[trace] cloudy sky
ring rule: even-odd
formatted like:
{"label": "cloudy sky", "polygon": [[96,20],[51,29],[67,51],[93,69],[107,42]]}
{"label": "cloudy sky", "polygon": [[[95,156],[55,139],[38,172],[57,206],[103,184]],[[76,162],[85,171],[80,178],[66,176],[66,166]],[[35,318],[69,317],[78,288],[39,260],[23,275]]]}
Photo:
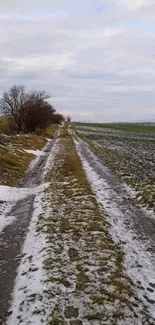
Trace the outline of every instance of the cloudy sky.
{"label": "cloudy sky", "polygon": [[14,84],[23,84],[30,88],[45,89],[53,95],[51,101],[57,110],[66,115],[70,114],[74,120],[108,122],[113,121],[129,121],[155,119],[155,0],[23,0],[6,0],[0,2],[0,94]]}

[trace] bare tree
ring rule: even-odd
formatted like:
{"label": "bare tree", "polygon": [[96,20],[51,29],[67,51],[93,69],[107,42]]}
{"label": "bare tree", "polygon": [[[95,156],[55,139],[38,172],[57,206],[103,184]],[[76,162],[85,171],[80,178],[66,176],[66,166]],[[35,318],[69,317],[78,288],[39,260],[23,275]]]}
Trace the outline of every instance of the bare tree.
{"label": "bare tree", "polygon": [[12,86],[9,91],[3,93],[2,101],[3,109],[6,115],[15,116],[18,114],[18,111],[21,106],[22,106],[25,101],[25,91],[24,86]]}
{"label": "bare tree", "polygon": [[8,92],[4,92],[1,101],[1,106],[4,113],[6,115],[13,118],[18,128],[19,127],[20,127],[21,122],[20,121],[20,113],[19,113],[21,109],[25,103],[27,99],[27,95],[25,91],[25,87],[21,85],[22,86],[18,86],[14,85],[13,88],[12,86]]}

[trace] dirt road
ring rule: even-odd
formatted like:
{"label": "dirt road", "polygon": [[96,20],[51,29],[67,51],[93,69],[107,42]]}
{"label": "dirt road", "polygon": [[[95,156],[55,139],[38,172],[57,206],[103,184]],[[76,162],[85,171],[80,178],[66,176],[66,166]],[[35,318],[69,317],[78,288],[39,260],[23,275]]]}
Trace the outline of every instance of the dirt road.
{"label": "dirt road", "polygon": [[[72,325],[151,325],[155,324],[155,230],[155,221],[152,215],[137,202],[134,192],[119,180],[88,147],[86,143],[76,137],[74,133],[62,128],[60,136],[56,135],[47,148],[47,155],[40,158],[33,170],[26,174],[21,186],[35,190],[23,200],[18,201],[12,209],[11,213],[15,218],[13,223],[3,229],[0,240],[0,259],[1,285],[0,306],[1,310],[0,324],[7,325],[29,324]],[[48,184],[44,183],[46,179],[40,175],[49,173]]]}

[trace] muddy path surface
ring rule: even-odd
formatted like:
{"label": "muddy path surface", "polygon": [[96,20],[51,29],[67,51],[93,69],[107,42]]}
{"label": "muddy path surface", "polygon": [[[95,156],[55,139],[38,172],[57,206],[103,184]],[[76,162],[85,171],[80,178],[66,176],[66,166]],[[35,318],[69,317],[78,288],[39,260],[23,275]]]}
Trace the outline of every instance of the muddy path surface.
{"label": "muddy path surface", "polygon": [[[0,324],[5,324],[6,319],[8,315],[8,310],[10,305],[14,283],[16,276],[18,267],[22,258],[21,251],[32,215],[34,207],[33,206],[35,194],[27,195],[27,198],[17,201],[12,208],[8,215],[14,216],[14,220],[11,225],[6,226],[0,234],[0,290],[1,288],[0,297]],[[37,159],[36,164],[28,171],[18,187],[25,188],[35,188],[39,186],[43,182],[42,176],[45,167],[49,156],[58,136],[58,130],[53,139],[49,141],[49,142],[45,149],[45,154]]]}
{"label": "muddy path surface", "polygon": [[94,191],[109,221],[110,227],[110,232],[114,240],[122,245],[124,253],[124,261],[127,273],[132,279],[135,285],[135,289],[140,297],[146,304],[153,314],[155,309],[155,228],[155,218],[153,211],[149,211],[140,205],[136,198],[136,193],[133,191],[116,176],[109,168],[105,166],[103,161],[96,156],[89,148],[87,144],[79,138],[73,135],[73,138],[82,161],[85,171]]}

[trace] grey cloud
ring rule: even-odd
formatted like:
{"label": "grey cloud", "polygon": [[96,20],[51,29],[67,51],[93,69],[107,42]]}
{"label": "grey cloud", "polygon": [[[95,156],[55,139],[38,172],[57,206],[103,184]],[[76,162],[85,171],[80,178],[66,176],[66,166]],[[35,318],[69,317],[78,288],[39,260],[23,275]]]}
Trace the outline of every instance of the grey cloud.
{"label": "grey cloud", "polygon": [[[127,5],[127,1],[110,1],[100,0],[91,1],[86,0],[46,1],[21,1],[6,1],[0,7],[0,45],[1,49],[0,56],[0,73],[1,79],[0,94],[12,84],[19,83],[25,84],[29,88],[47,89],[53,96],[51,100],[54,105],[63,112],[67,112],[77,119],[96,119],[106,121],[110,120],[137,119],[151,116],[155,100],[155,62],[154,58],[155,48],[155,35],[152,28],[154,26],[153,19],[148,23],[149,14],[153,5],[136,7],[134,10]],[[141,24],[137,23],[140,18]]]}

